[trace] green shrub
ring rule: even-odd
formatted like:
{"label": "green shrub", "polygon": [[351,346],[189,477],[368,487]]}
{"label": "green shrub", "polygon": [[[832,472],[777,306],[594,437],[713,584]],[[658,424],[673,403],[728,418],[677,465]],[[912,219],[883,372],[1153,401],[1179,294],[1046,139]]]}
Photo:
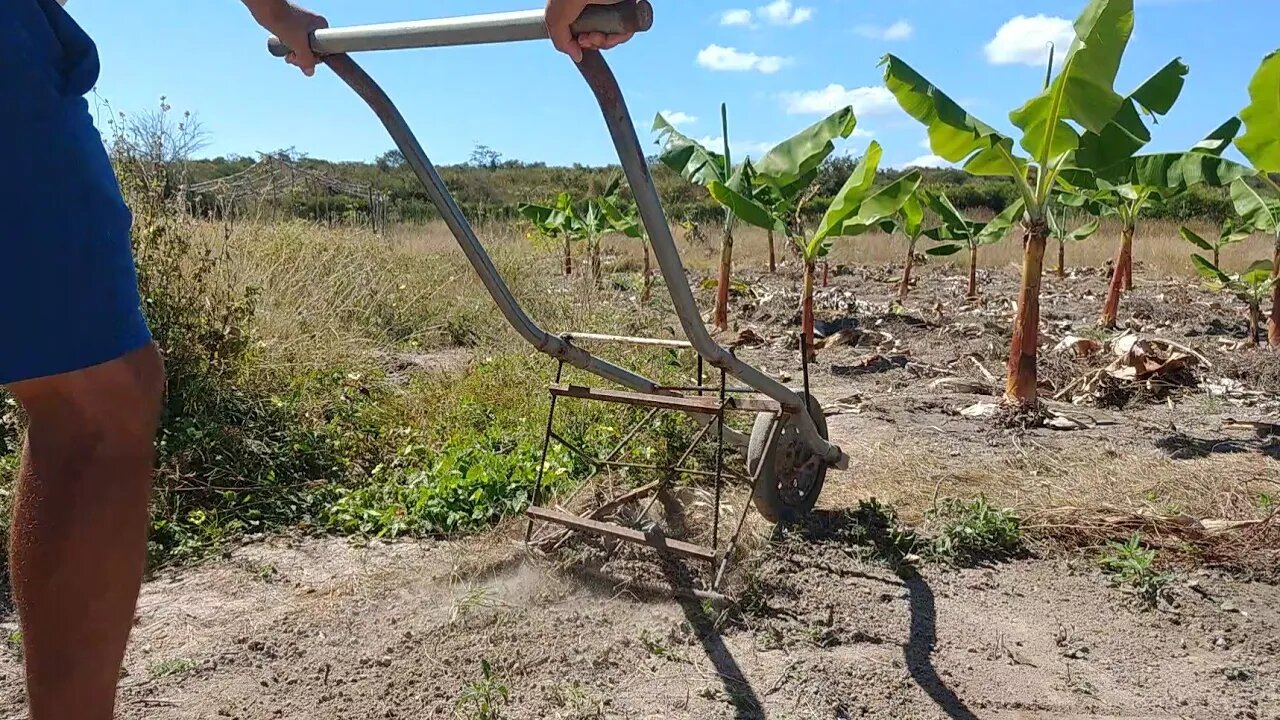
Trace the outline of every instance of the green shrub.
{"label": "green shrub", "polygon": [[[469,437],[455,441],[438,451],[419,444],[404,448],[392,463],[375,468],[370,483],[360,488],[337,490],[337,499],[322,513],[322,528],[342,533],[382,537],[455,533],[482,529],[505,517],[523,512],[531,501],[541,454],[541,444],[527,441],[511,446],[497,438]],[[574,472],[567,450],[554,446],[548,457],[544,486],[553,493],[564,489]]]}
{"label": "green shrub", "polygon": [[1114,585],[1132,593],[1136,601],[1145,608],[1154,608],[1168,593],[1169,587],[1175,578],[1172,574],[1157,571],[1155,565],[1157,554],[1155,549],[1146,548],[1141,533],[1134,533],[1125,543],[1109,542],[1099,561],[1103,571]]}
{"label": "green shrub", "polygon": [[954,499],[943,499],[936,510],[929,512],[930,520],[938,530],[932,544],[932,553],[937,557],[959,565],[972,565],[982,562],[1008,559],[1022,552],[1024,548],[1020,517],[1012,509],[995,507],[983,496],[967,502]]}

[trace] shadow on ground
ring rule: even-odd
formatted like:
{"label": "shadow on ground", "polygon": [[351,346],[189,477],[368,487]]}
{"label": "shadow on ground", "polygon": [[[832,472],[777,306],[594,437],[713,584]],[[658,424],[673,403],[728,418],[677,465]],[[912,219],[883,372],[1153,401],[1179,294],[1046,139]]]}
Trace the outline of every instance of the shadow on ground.
{"label": "shadow on ground", "polygon": [[1280,460],[1280,443],[1274,438],[1263,439],[1259,438],[1249,438],[1245,439],[1225,437],[1211,438],[1200,438],[1182,433],[1175,433],[1158,438],[1155,443],[1156,447],[1175,460],[1201,459],[1221,454],[1236,454],[1255,453],[1264,455],[1273,459]]}

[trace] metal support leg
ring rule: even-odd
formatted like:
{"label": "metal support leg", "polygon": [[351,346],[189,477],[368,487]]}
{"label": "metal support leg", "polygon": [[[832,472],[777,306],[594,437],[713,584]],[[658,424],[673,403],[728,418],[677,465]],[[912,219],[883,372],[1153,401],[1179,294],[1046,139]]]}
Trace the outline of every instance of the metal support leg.
{"label": "metal support leg", "polygon": [[[559,397],[553,394],[550,398],[550,404],[541,454],[541,458],[531,502],[531,507],[538,507],[541,500],[541,495],[550,443],[552,438],[554,417]],[[534,522],[531,516],[527,524],[525,541],[527,545],[532,539]],[[564,362],[562,361],[557,364],[555,383],[559,384],[563,374]]]}
{"label": "metal support leg", "polygon": [[726,400],[726,392],[727,374],[722,368],[720,374],[720,382],[719,397],[721,405],[721,411],[719,417],[717,443],[715,462],[715,496],[713,518],[713,530],[712,547],[713,551],[718,550],[718,540],[723,480],[724,438],[724,408]]}

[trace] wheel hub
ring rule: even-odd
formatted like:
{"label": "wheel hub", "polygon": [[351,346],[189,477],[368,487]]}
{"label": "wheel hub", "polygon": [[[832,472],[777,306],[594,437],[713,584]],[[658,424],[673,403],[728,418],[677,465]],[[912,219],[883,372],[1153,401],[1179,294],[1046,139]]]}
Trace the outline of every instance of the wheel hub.
{"label": "wheel hub", "polygon": [[803,504],[820,479],[820,472],[823,466],[822,461],[802,440],[799,432],[794,423],[788,420],[775,440],[779,444],[774,466],[779,495],[787,504],[798,505]]}

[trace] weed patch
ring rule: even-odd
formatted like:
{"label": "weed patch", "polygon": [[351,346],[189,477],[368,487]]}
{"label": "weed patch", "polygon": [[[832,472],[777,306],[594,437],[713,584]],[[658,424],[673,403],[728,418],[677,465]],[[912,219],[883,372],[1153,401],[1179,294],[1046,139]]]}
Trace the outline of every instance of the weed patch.
{"label": "weed patch", "polygon": [[1012,509],[995,507],[983,496],[967,502],[950,498],[942,500],[937,508],[928,514],[929,521],[936,529],[936,535],[932,538],[929,549],[934,558],[964,566],[969,566],[985,562],[1006,560],[1024,552],[1024,542],[1020,517]]}
{"label": "weed patch", "polygon": [[1155,608],[1162,599],[1167,599],[1169,589],[1175,578],[1172,574],[1159,572],[1155,566],[1157,550],[1145,547],[1141,533],[1135,533],[1124,543],[1109,542],[1099,561],[1103,571],[1110,579],[1112,584],[1132,594],[1138,604],[1148,609]]}
{"label": "weed patch", "polygon": [[465,686],[455,705],[455,717],[459,720],[499,720],[502,710],[510,700],[510,689],[496,674],[488,660],[481,660],[482,678],[470,683]]}

